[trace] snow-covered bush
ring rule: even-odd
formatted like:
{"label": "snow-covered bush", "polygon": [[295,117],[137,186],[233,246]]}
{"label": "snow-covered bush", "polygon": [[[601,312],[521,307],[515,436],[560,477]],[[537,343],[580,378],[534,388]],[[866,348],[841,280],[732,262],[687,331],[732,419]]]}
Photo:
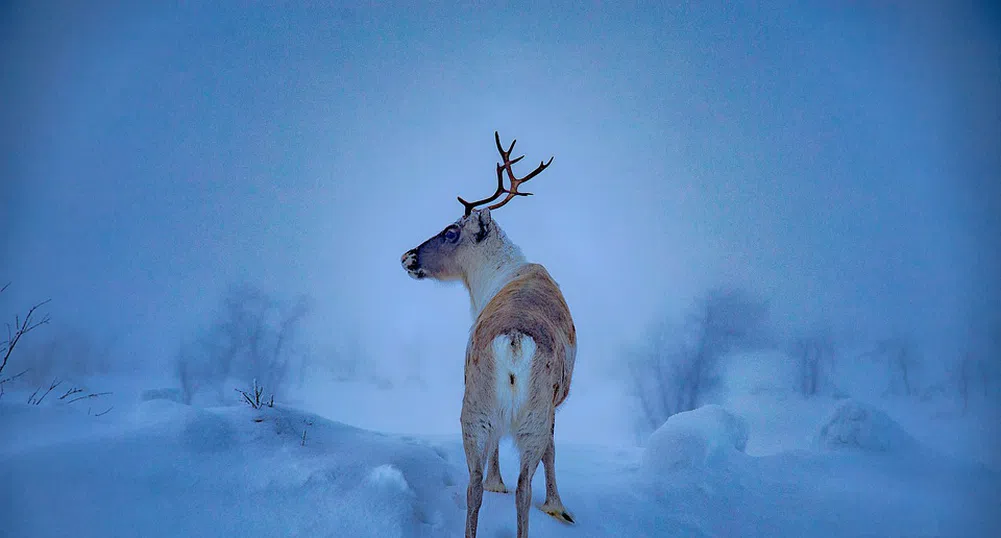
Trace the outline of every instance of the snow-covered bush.
{"label": "snow-covered bush", "polygon": [[891,451],[907,449],[915,446],[916,442],[903,428],[885,413],[869,405],[850,399],[839,404],[821,427],[817,435],[816,442],[822,447],[834,449],[857,449],[871,451]]}
{"label": "snow-covered bush", "polygon": [[259,385],[255,379],[250,391],[246,391],[239,389],[234,389],[243,396],[243,401],[255,409],[260,409],[265,406],[269,407],[273,407],[274,403],[274,395],[272,394],[269,398],[265,396],[263,387]]}
{"label": "snow-covered bush", "polygon": [[687,468],[698,468],[710,465],[723,459],[733,452],[744,452],[748,438],[748,429],[744,419],[729,412],[721,406],[712,404],[690,411],[679,413],[672,416],[649,437],[643,456],[643,465],[652,472],[659,473]]}
{"label": "snow-covered bush", "polygon": [[641,406],[641,428],[651,432],[672,415],[697,408],[720,384],[720,363],[725,356],[735,351],[760,348],[767,339],[768,304],[750,292],[739,288],[720,287],[712,289],[696,301],[683,327],[673,327],[663,319],[654,325],[644,344],[640,347],[629,364],[631,388]]}

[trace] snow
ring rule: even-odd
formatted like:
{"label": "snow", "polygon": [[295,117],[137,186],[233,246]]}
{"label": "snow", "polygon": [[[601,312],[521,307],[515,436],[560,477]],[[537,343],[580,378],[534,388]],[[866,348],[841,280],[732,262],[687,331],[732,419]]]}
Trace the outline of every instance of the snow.
{"label": "snow", "polygon": [[869,405],[852,400],[846,400],[839,405],[819,430],[816,441],[822,446],[834,449],[855,449],[879,451],[899,451],[914,448],[916,444],[913,438],[885,413]]}
{"label": "snow", "polygon": [[[43,445],[20,443],[4,447],[3,482],[12,486],[3,502],[16,517],[9,519],[11,536],[97,536],[101,535],[184,536],[208,535],[359,536],[433,535],[435,530],[462,524],[455,519],[454,493],[460,490],[458,469],[427,443],[362,430],[289,409],[237,407],[198,409],[164,399],[141,402],[116,420],[99,417],[91,434]],[[56,413],[55,423],[93,419],[59,409],[5,404],[0,407],[4,426]],[[52,517],[51,507],[59,507],[60,517]]]}
{"label": "snow", "polygon": [[743,419],[734,415],[718,405],[710,404],[691,411],[679,413],[672,416],[650,436],[644,453],[643,462],[647,469],[655,473],[693,467],[695,468],[718,463],[730,455],[732,451],[744,451],[748,438],[747,425]]}
{"label": "snow", "polygon": [[[239,402],[212,407],[189,406],[174,400],[175,392],[154,387],[119,390],[104,403],[87,407],[53,400],[38,406],[24,404],[24,395],[9,391],[0,401],[0,500],[3,535],[41,537],[174,536],[264,536],[462,537],[467,470],[458,432],[386,433],[358,427],[279,403],[257,410]],[[906,422],[893,420],[881,402],[745,394],[672,417],[640,445],[557,440],[557,475],[562,498],[578,523],[568,527],[534,508],[529,519],[532,537],[658,536],[996,536],[1001,529],[995,509],[1001,504],[1001,472],[974,459],[947,456],[909,433],[902,424],[920,424],[914,416]],[[514,495],[485,492],[478,535],[493,538],[515,536]],[[501,468],[506,484],[516,483],[518,456],[509,440],[501,444]],[[356,406],[330,410],[362,421],[379,411]],[[542,470],[533,479],[533,505],[541,504],[546,493]],[[114,409],[97,417],[111,403]]]}

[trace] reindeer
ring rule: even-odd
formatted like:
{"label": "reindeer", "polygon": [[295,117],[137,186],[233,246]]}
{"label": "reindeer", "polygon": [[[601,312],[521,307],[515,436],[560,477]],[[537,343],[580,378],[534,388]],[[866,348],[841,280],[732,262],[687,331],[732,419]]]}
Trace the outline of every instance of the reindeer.
{"label": "reindeer", "polygon": [[[510,159],[516,140],[504,151],[497,131],[494,139],[503,162],[496,165],[497,189],[491,197],[469,203],[459,196],[465,215],[417,247],[402,255],[402,267],[415,279],[429,278],[441,281],[462,281],[470,295],[473,323],[465,354],[465,387],[460,420],[469,475],[465,537],[474,538],[484,490],[508,494],[499,470],[498,443],[503,436],[511,434],[520,454],[520,470],[515,494],[518,538],[527,538],[532,492],[531,480],[542,460],[546,482],[546,498],[540,509],[562,522],[573,524],[574,520],[562,504],[555,479],[554,413],[567,397],[576,356],[576,336],[571,314],[559,287],[542,265],[527,262],[519,247],[510,241],[490,214],[517,196],[532,195],[517,188],[546,169],[553,161],[543,162],[524,178],[516,178],[511,167],[525,156]],[[511,189],[504,188],[504,174],[510,178]],[[505,194],[502,201],[476,210]],[[484,465],[489,457],[489,469],[484,483]]]}

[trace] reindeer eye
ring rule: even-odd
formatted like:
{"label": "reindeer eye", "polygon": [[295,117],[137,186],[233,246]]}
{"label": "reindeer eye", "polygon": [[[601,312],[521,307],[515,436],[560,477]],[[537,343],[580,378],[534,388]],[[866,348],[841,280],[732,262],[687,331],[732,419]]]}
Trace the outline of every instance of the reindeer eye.
{"label": "reindeer eye", "polygon": [[455,228],[450,228],[446,230],[444,236],[445,240],[451,243],[453,243],[457,241],[459,237],[459,231]]}

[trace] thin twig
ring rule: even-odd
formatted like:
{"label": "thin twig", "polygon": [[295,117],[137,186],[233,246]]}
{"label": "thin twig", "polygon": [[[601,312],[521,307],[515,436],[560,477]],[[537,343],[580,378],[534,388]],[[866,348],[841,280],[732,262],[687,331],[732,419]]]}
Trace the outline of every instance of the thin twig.
{"label": "thin twig", "polygon": [[[33,324],[31,321],[32,316],[37,308],[44,305],[51,300],[47,300],[37,304],[30,309],[22,322],[18,316],[15,316],[15,329],[12,334],[9,323],[7,326],[8,334],[4,356],[0,365],[0,373],[6,365],[13,350],[21,337],[35,328],[50,321],[50,316],[46,315],[39,321]],[[4,286],[4,290],[8,286]]]}
{"label": "thin twig", "polygon": [[256,407],[253,401],[246,392],[239,389],[233,389],[236,391],[241,394],[247,403],[253,407],[257,408]]}
{"label": "thin twig", "polygon": [[269,407],[273,407],[274,403],[274,395],[272,394],[269,401],[266,401],[262,398],[264,394],[264,390],[262,386],[258,385],[255,378],[253,381],[252,389],[252,393],[236,388],[234,390],[241,394],[246,402],[254,409],[259,409],[266,405]]}
{"label": "thin twig", "polygon": [[103,392],[99,393],[93,393],[75,398],[68,401],[67,405],[79,400],[97,397],[105,395],[109,395],[113,392]]}
{"label": "thin twig", "polygon": [[83,389],[78,387],[73,387],[58,399],[62,400],[66,398],[66,397],[76,393],[83,392]]}
{"label": "thin twig", "polygon": [[113,405],[106,410],[100,413],[98,413],[92,416],[98,417],[106,414],[111,411],[114,407],[114,405]]}
{"label": "thin twig", "polygon": [[50,392],[55,388],[63,382],[55,378],[54,378],[53,382],[45,393],[35,403],[35,405],[39,405]]}
{"label": "thin twig", "polygon": [[0,379],[0,399],[5,393],[4,385],[8,382],[12,381],[22,376],[29,371],[26,369],[21,372],[13,376],[4,379]]}
{"label": "thin twig", "polygon": [[24,370],[17,374],[7,378],[1,379],[0,380],[0,385],[14,380],[24,375],[29,371],[30,371],[30,368]]}

